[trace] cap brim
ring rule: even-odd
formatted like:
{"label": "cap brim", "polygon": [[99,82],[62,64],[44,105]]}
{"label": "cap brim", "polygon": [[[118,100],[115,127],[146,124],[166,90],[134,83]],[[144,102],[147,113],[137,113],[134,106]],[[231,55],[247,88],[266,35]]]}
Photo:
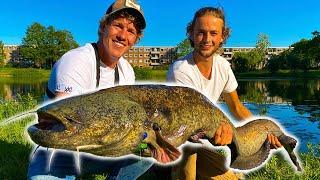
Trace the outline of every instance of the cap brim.
{"label": "cap brim", "polygon": [[144,29],[145,29],[146,26],[146,22],[144,16],[136,9],[129,7],[125,7],[120,9],[110,12],[112,13],[106,14],[109,16],[116,13],[120,12],[124,10],[128,11],[128,12],[138,18],[141,23],[140,25],[141,27],[139,28]]}

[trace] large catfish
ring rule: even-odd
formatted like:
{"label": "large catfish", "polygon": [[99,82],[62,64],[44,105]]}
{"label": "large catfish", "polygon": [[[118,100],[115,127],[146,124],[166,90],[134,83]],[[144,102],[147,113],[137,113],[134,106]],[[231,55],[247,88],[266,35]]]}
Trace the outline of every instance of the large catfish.
{"label": "large catfish", "polygon": [[230,167],[242,170],[247,170],[257,167],[267,159],[270,151],[270,143],[266,140],[269,133],[275,135],[286,149],[297,170],[301,170],[293,150],[297,142],[294,138],[287,136],[275,122],[265,119],[258,119],[250,122],[240,127],[235,128],[225,114],[203,95],[194,89],[185,87],[158,85],[130,85],[114,87],[102,90],[89,94],[64,99],[37,109],[38,123],[28,128],[28,132],[32,140],[37,144],[44,147],[82,151],[101,156],[116,157],[132,154],[141,155],[149,155],[157,159],[164,157],[173,161],[180,157],[180,152],[175,148],[188,141],[196,143],[201,139],[207,139],[213,144],[212,138],[215,132],[222,122],[230,124],[233,128],[233,140],[230,146],[231,152],[231,163]]}

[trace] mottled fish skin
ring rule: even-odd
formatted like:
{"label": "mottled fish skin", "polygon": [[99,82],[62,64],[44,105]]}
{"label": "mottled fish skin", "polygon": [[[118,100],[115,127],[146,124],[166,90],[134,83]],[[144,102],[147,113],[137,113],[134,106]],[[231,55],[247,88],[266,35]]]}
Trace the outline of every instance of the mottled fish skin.
{"label": "mottled fish skin", "polygon": [[[34,128],[29,128],[29,134],[31,138],[35,143],[45,147],[74,150],[79,149],[79,150],[101,156],[117,157],[134,153],[139,145],[143,141],[142,135],[150,129],[152,124],[155,123],[161,128],[161,135],[171,144],[175,147],[177,147],[184,143],[197,131],[201,129],[209,139],[210,143],[215,132],[222,122],[230,124],[233,128],[233,133],[232,162],[236,161],[239,165],[238,169],[248,169],[246,163],[242,161],[243,157],[249,157],[261,150],[267,138],[267,133],[272,133],[278,137],[284,135],[278,125],[269,120],[256,120],[248,123],[241,127],[235,128],[225,114],[203,95],[197,91],[191,88],[175,86],[155,85],[129,85],[110,88],[93,93],[69,98],[50,104],[41,108],[37,112],[39,117],[43,119],[57,119],[62,122],[64,128],[58,131],[46,130],[34,130]],[[262,157],[255,166],[261,164],[268,155]]]}

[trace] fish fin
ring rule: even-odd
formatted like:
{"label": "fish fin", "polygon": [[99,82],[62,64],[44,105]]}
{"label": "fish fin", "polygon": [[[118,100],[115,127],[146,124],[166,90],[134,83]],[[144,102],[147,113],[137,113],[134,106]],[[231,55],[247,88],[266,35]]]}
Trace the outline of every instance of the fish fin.
{"label": "fish fin", "polygon": [[163,138],[159,132],[160,131],[155,131],[156,135],[157,142],[164,150],[168,155],[170,158],[170,159],[174,161],[174,160],[178,159],[181,154],[180,151],[166,140]]}
{"label": "fish fin", "polygon": [[238,156],[232,160],[231,159],[231,163],[230,167],[236,169],[242,170],[246,170],[258,167],[260,165],[268,158],[270,151],[270,142],[267,140],[266,140],[258,151],[254,154],[250,156]]}
{"label": "fish fin", "polygon": [[293,150],[296,146],[297,141],[293,138],[289,136],[287,136],[283,134],[284,135],[282,135],[278,137],[277,137],[280,142],[284,147],[289,155],[290,158],[292,162],[296,167],[297,169],[297,171],[302,171],[301,167],[297,159],[297,157],[294,151]]}

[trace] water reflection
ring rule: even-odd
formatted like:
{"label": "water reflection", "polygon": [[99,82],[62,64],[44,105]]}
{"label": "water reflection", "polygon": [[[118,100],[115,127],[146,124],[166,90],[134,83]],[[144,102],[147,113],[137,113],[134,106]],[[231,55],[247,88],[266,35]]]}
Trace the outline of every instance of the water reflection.
{"label": "water reflection", "polygon": [[15,99],[17,95],[18,94],[23,95],[28,93],[32,95],[35,99],[37,99],[39,103],[43,100],[43,96],[45,92],[45,88],[47,83],[46,80],[36,79],[21,79],[17,80],[9,78],[8,79],[2,78],[0,80],[0,100],[2,99],[6,100],[11,99]]}
{"label": "water reflection", "polygon": [[[238,93],[242,101],[253,102],[261,104],[261,105],[270,103],[275,104],[291,104],[296,111],[302,113],[300,114],[306,113],[310,114],[309,120],[313,122],[320,122],[320,80],[277,80],[253,81],[247,80],[245,81],[239,81]],[[263,111],[259,114],[263,114],[264,109]]]}

